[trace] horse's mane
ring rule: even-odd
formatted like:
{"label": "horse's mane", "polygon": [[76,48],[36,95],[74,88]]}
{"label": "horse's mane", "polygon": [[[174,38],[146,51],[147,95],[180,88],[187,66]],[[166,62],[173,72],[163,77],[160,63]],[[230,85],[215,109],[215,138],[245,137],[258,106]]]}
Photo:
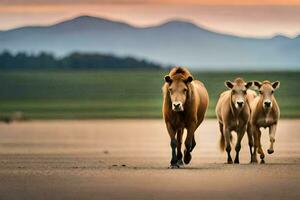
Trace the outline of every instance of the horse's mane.
{"label": "horse's mane", "polygon": [[[176,67],[175,67],[170,71],[169,76],[170,76],[172,80],[185,80],[190,76],[192,76],[189,71],[186,68],[182,67],[178,67],[180,66]],[[169,104],[170,102],[169,95],[167,95],[167,90],[169,86],[169,84],[165,82],[162,88],[164,96],[164,99],[165,103]]]}
{"label": "horse's mane", "polygon": [[270,84],[272,83],[268,80],[265,80],[261,83],[264,84]]}
{"label": "horse's mane", "polygon": [[235,79],[234,82],[238,84],[242,84],[246,82],[241,78],[239,77]]}
{"label": "horse's mane", "polygon": [[190,76],[192,75],[190,73],[186,68],[182,67],[176,67],[174,68],[170,71],[169,76],[173,79],[185,79],[189,77]]}

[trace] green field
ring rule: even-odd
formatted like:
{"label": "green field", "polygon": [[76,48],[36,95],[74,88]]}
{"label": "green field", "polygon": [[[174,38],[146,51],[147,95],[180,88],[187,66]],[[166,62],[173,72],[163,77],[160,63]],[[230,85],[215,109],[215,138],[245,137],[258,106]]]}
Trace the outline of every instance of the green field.
{"label": "green field", "polygon": [[[21,112],[29,119],[77,119],[100,118],[162,118],[161,109],[162,98],[161,93],[161,88],[166,71],[0,71],[0,118],[4,116],[9,116],[16,112]],[[226,89],[224,85],[224,80],[233,79],[238,76],[242,77],[246,80],[263,80],[268,79],[272,81],[281,80],[281,87],[275,94],[281,108],[281,116],[287,118],[296,118],[300,117],[300,72],[193,72],[195,77],[203,81],[207,88],[210,96],[210,103],[207,117],[215,117],[214,109],[219,93]]]}

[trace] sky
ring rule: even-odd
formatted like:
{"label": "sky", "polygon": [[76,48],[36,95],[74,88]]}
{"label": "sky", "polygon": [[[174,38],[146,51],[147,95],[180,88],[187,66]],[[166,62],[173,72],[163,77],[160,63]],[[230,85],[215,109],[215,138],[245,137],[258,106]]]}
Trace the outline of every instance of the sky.
{"label": "sky", "polygon": [[34,25],[50,25],[68,19],[82,15],[91,15],[126,22],[136,26],[142,27],[159,24],[172,19],[181,19],[193,22],[198,25],[213,31],[249,37],[271,37],[278,34],[294,37],[300,34],[300,0],[244,0],[240,1],[234,0],[134,0],[0,0],[0,30],[6,30],[21,26]]}

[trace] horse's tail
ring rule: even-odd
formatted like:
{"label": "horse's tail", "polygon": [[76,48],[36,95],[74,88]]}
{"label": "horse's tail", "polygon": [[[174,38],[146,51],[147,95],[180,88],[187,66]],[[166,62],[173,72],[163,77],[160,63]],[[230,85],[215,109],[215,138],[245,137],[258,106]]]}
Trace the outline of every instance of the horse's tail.
{"label": "horse's tail", "polygon": [[[225,150],[225,138],[223,133],[221,133],[221,135],[219,143],[220,150],[223,151]],[[230,135],[230,145],[232,142],[232,138],[233,140],[231,133]]]}
{"label": "horse's tail", "polygon": [[221,135],[219,143],[220,150],[223,151],[225,150],[225,140],[224,135],[222,132]]}

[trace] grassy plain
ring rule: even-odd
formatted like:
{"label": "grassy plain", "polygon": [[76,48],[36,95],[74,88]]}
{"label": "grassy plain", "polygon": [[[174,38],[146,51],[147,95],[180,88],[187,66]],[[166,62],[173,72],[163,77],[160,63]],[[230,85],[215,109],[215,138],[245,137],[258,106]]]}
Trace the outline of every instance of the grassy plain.
{"label": "grassy plain", "polygon": [[[110,119],[117,118],[161,118],[161,87],[163,83],[163,78],[167,71],[84,71],[25,71],[19,70],[17,71],[0,71],[0,117],[12,115],[15,112],[22,112],[29,119],[77,119],[106,118]],[[207,117],[215,117],[214,108],[220,92],[226,89],[223,83],[227,79],[231,80],[238,76],[242,77],[246,80],[263,80],[268,79],[272,81],[280,80],[281,84],[280,88],[275,94],[281,108],[281,116],[285,118],[300,118],[300,72],[193,72],[195,78],[200,79],[207,87],[210,97],[210,103]]]}

